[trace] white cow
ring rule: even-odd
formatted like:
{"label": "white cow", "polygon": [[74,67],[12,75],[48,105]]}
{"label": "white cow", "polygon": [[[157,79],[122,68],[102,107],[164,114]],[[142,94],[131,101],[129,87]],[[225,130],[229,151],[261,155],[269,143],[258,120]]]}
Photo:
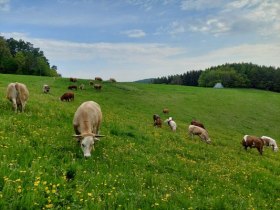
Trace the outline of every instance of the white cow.
{"label": "white cow", "polygon": [[102,119],[102,114],[100,106],[96,102],[92,101],[88,101],[81,104],[76,111],[74,115],[73,124],[76,135],[72,135],[78,138],[78,141],[80,141],[81,147],[83,151],[85,157],[90,157],[91,155],[91,151],[94,146],[94,142],[99,139],[95,138],[98,137],[103,137],[103,135],[98,135]]}
{"label": "white cow", "polygon": [[24,112],[25,106],[27,101],[29,97],[29,92],[25,84],[19,83],[15,82],[17,83],[10,83],[7,88],[7,99],[9,99],[13,104],[13,108],[16,113],[19,108],[19,111]]}
{"label": "white cow", "polygon": [[276,142],[277,141],[272,138],[267,136],[262,136],[261,139],[265,142],[263,143],[267,146],[271,146],[273,151],[277,152],[278,151],[278,147]]}

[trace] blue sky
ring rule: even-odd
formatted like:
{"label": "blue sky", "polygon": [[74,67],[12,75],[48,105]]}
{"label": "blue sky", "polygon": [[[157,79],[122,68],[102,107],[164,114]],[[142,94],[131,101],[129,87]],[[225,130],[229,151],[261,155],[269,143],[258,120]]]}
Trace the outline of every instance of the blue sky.
{"label": "blue sky", "polygon": [[198,70],[221,64],[235,62],[250,62],[261,65],[280,67],[280,0],[274,0],[35,0],[0,0],[0,35],[9,38],[22,39],[30,42],[41,49],[49,60],[50,65],[56,65],[60,74],[64,77],[93,78],[100,75],[103,79],[114,78],[118,81],[133,81],[147,78],[165,76],[173,74],[182,74],[189,70]]}

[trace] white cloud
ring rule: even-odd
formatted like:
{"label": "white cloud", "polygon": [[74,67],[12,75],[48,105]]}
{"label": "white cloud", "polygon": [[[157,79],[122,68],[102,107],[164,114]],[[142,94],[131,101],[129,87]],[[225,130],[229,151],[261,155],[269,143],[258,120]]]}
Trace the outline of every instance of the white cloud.
{"label": "white cloud", "polygon": [[182,10],[205,10],[210,8],[214,8],[221,7],[221,6],[224,2],[224,0],[182,0],[180,6]]}
{"label": "white cloud", "polygon": [[121,34],[124,34],[131,38],[141,38],[146,36],[146,34],[143,30],[137,29],[132,29],[134,30],[129,30],[121,32]]}
{"label": "white cloud", "polygon": [[221,64],[235,62],[250,62],[261,65],[280,67],[280,62],[279,58],[280,52],[280,44],[271,43],[263,44],[256,44],[252,45],[248,44],[239,45],[232,47],[222,48],[196,56],[185,56],[189,49],[178,47],[174,47],[165,44],[151,43],[138,44],[128,43],[83,43],[45,39],[39,39],[30,37],[26,34],[16,33],[4,34],[0,34],[8,38],[12,37],[16,39],[22,39],[30,42],[36,47],[40,47],[52,65],[57,65],[59,73],[66,77],[74,76],[80,78],[93,78],[97,75],[107,79],[113,77],[120,81],[132,81],[140,79],[155,77],[165,76],[173,74],[180,74],[190,70],[198,70]]}
{"label": "white cloud", "polygon": [[4,11],[9,11],[10,9],[10,0],[0,0],[0,13],[2,11],[6,12]]}

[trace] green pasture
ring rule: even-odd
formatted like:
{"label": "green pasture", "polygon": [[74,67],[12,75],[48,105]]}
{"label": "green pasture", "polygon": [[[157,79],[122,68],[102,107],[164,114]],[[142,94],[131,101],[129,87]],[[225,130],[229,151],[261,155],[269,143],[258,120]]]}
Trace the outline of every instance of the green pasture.
{"label": "green pasture", "polygon": [[[272,137],[280,144],[280,93],[248,89],[219,89],[166,85],[103,82],[102,91],[97,91],[89,86],[89,80],[78,80],[77,84],[85,83],[86,89],[74,91],[76,99],[72,102],[60,102],[59,98],[72,83],[66,78],[51,78],[47,77],[7,75],[0,74],[0,209],[163,209],[251,209],[280,209],[280,153],[273,152],[270,148],[265,148],[262,157],[255,148],[245,152],[240,143],[245,134],[260,136],[265,135]],[[81,103],[88,100],[92,100],[100,104],[103,116],[100,134],[107,136],[97,142],[90,158],[85,159],[80,147],[72,137],[74,133],[72,122],[75,111]],[[11,104],[6,98],[6,87],[11,82],[21,82],[27,84],[30,94],[25,113],[14,113]],[[208,145],[196,137],[192,140],[187,134],[187,127],[192,119],[197,119],[205,124],[213,144]],[[164,121],[171,115],[178,125],[177,133],[173,133],[165,123],[161,129],[153,127],[152,114],[159,114]],[[45,83],[51,86],[50,94],[43,94],[42,87]],[[162,108],[169,108],[170,113],[165,116],[162,112]]]}

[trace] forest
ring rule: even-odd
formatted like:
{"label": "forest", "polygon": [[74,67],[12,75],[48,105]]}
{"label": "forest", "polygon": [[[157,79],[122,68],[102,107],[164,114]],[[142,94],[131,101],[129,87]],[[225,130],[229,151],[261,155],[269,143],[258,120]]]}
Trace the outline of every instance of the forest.
{"label": "forest", "polygon": [[218,82],[222,83],[224,87],[231,88],[253,88],[273,91],[280,92],[280,68],[276,68],[271,66],[262,66],[250,63],[234,63],[230,64],[226,64],[220,65],[208,68],[203,71],[202,70],[194,71],[189,71],[181,75],[171,75],[166,77],[162,77],[152,80],[152,83],[157,84],[172,84],[192,86],[208,87],[212,87]]}
{"label": "forest", "polygon": [[31,75],[48,76],[54,77],[61,76],[57,71],[57,66],[53,65],[51,68],[48,61],[43,52],[39,48],[35,48],[30,42],[26,42],[20,39],[19,41],[12,38],[6,39],[0,35],[0,73],[9,74]]}

